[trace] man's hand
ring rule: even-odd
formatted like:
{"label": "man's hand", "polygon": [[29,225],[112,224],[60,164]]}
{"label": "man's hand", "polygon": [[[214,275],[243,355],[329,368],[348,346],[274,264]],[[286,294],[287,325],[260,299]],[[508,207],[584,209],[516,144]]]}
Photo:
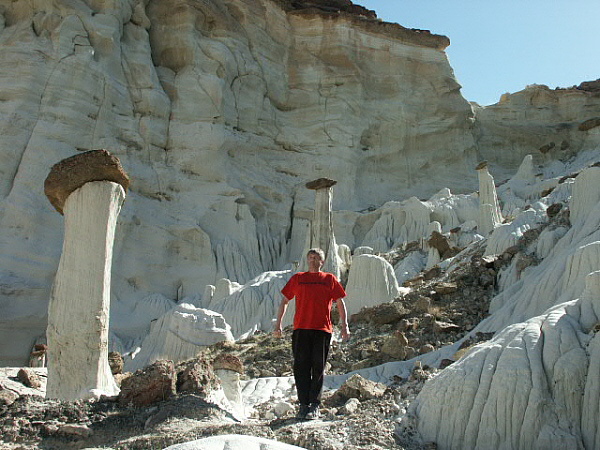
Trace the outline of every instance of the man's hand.
{"label": "man's hand", "polygon": [[342,336],[342,341],[348,341],[350,338],[350,332],[348,326],[342,326],[341,334]]}
{"label": "man's hand", "polygon": [[273,333],[274,337],[278,338],[282,338],[282,321],[284,316],[287,309],[288,304],[290,300],[283,296],[282,300],[279,307],[277,317],[275,321],[275,327]]}

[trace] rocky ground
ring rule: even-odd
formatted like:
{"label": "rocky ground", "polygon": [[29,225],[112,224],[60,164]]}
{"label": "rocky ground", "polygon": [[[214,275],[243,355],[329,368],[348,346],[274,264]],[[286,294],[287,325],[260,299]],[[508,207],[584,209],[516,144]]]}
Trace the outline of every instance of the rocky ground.
{"label": "rocky ground", "polygon": [[[299,422],[293,418],[293,408],[284,408],[274,413],[272,404],[259,405],[249,419],[242,422],[206,399],[209,386],[216,381],[210,373],[210,361],[223,354],[236,356],[244,365],[242,379],[291,375],[290,329],[287,329],[282,340],[264,332],[235,343],[220,343],[208,348],[185,366],[191,381],[177,381],[178,387],[164,395],[165,399],[138,406],[125,405],[115,399],[70,403],[45,400],[25,394],[17,398],[0,395],[0,432],[4,448],[17,449],[109,448],[120,449],[162,448],[177,443],[220,434],[245,434],[269,438],[310,449],[369,449],[436,448],[432,445],[416,444],[405,431],[401,436],[395,433],[396,425],[420,390],[424,382],[453,360],[445,360],[436,368],[416,366],[408,379],[397,377],[390,386],[378,385],[356,377],[349,379],[335,394],[324,393],[322,421]],[[366,309],[351,317],[352,339],[348,342],[333,342],[327,373],[343,374],[357,369],[371,367],[390,361],[404,360],[458,341],[486,316],[490,299],[494,295],[498,272],[517,254],[522,254],[529,240],[536,238],[536,231],[525,236],[517,246],[496,257],[483,257],[483,244],[473,245],[460,255],[460,262],[446,272],[436,267],[405,283],[412,288],[410,293],[392,303]],[[412,251],[420,251],[417,245],[408,245],[405,249],[385,255],[392,263]],[[491,337],[481,333],[464,340],[462,348]],[[181,375],[183,365],[174,368]]]}

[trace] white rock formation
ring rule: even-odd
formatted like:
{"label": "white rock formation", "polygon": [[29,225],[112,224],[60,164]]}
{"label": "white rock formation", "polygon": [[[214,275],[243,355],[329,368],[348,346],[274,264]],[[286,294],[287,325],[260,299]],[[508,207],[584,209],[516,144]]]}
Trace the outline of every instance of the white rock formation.
{"label": "white rock formation", "polygon": [[49,347],[47,397],[70,401],[105,395],[116,395],[119,391],[108,364],[108,339],[112,254],[116,222],[125,194],[123,187],[119,184],[107,181],[88,182],[69,195],[64,205],[65,233],[62,255],[53,288],[48,313],[47,341]]}
{"label": "white rock formation", "polygon": [[213,368],[220,381],[224,394],[228,401],[234,416],[240,420],[246,419],[246,414],[242,396],[242,390],[240,381],[240,377],[244,372],[243,364],[239,358],[221,354],[213,363]]}
{"label": "white rock formation", "polygon": [[346,289],[347,296],[345,300],[348,315],[357,313],[364,307],[369,307],[392,301],[408,290],[398,286],[393,267],[384,259],[376,255],[362,254],[353,258],[352,265],[349,274]]}
{"label": "white rock formation", "polygon": [[395,274],[397,281],[400,285],[405,281],[418,275],[425,267],[427,259],[426,255],[419,251],[415,251],[410,253],[407,257],[401,260],[394,269]]}
{"label": "white rock formation", "polygon": [[488,236],[502,221],[502,217],[498,200],[494,179],[488,171],[487,161],[486,163],[480,163],[477,168],[479,183],[479,212],[478,231],[484,236]]}
{"label": "white rock formation", "polygon": [[438,264],[441,260],[441,256],[439,252],[436,248],[432,247],[427,244],[427,238],[432,236],[431,235],[434,231],[441,234],[442,230],[441,223],[434,221],[429,224],[429,227],[427,233],[425,236],[424,244],[424,248],[428,253],[426,267],[424,268],[428,269]]}
{"label": "white rock formation", "polygon": [[485,252],[486,255],[499,254],[510,247],[514,246],[527,230],[534,228],[547,221],[546,208],[544,204],[536,203],[527,210],[518,215],[513,221],[496,226],[489,237]]}
{"label": "white rock formation", "polygon": [[[528,276],[516,283],[505,288],[500,294],[493,298],[490,307],[491,316],[477,327],[482,331],[497,331],[513,323],[523,321],[540,314],[552,306],[580,296],[584,286],[585,276],[600,267],[600,202],[597,194],[600,184],[600,178],[591,175],[596,174],[597,167],[590,167],[579,174],[573,184],[573,194],[570,201],[570,207],[576,210],[571,228],[559,239],[540,264],[530,268]],[[542,215],[529,210],[521,214],[511,225],[515,234],[519,234],[540,219]],[[499,253],[494,250],[490,252],[493,234],[488,244],[487,253]],[[503,228],[495,229],[494,234]],[[496,248],[503,248],[506,244]]]}
{"label": "white rock formation", "polygon": [[169,446],[164,450],[298,450],[302,448],[299,447],[264,438],[244,435],[219,435],[185,443]]}
{"label": "white rock formation", "polygon": [[597,419],[599,411],[600,389],[597,373],[600,363],[600,338],[595,327],[600,323],[600,270],[587,276],[585,290],[580,299],[558,305],[540,316],[509,326],[488,342],[478,345],[465,356],[426,384],[409,411],[423,440],[436,442],[441,448],[536,448],[553,449],[576,448],[596,448],[600,443],[600,432]]}
{"label": "white rock formation", "polygon": [[[292,271],[281,271],[279,272],[266,272],[247,283],[230,295],[211,305],[212,309],[222,314],[226,321],[231,327],[231,332],[236,340],[250,336],[257,330],[272,331],[278,308],[282,298],[281,290],[292,275]],[[284,328],[291,324],[293,319],[293,314],[287,314],[282,323]]]}
{"label": "white rock formation", "polygon": [[192,358],[203,348],[218,342],[234,340],[229,326],[221,314],[208,310],[195,307],[189,304],[184,303],[176,306],[153,323],[149,335],[142,341],[140,351],[134,354],[132,359],[125,358],[124,370],[132,372],[161,359],[168,359],[177,362]]}
{"label": "white rock formation", "polygon": [[234,411],[234,417],[242,419],[246,417],[241,393],[240,376],[237,372],[231,370],[221,369],[215,369],[215,373],[220,380],[224,393]]}
{"label": "white rock formation", "polygon": [[[325,261],[322,269],[326,272],[332,273],[339,279],[343,264],[339,254],[332,222],[332,187],[338,182],[324,177],[305,184],[307,188],[315,191],[315,201],[314,214],[311,221],[309,238],[307,240],[308,245],[302,255],[306,255],[311,248],[319,248],[323,250],[325,254]],[[301,271],[307,271],[306,258],[301,259],[300,268]]]}
{"label": "white rock formation", "polygon": [[[0,364],[24,365],[34,340],[44,333],[50,288],[60,255],[62,224],[39,193],[39,183],[52,163],[81,149],[107,147],[122,159],[135,181],[116,235],[113,283],[114,316],[129,317],[151,295],[159,294],[175,302],[197,297],[222,277],[242,285],[265,271],[283,269],[302,258],[312,197],[304,187],[305,182],[322,176],[339,180],[333,206],[337,241],[352,248],[369,244],[379,250],[424,236],[416,230],[436,219],[447,232],[454,220],[443,210],[432,211],[426,221],[399,220],[392,226],[383,220],[371,234],[379,205],[411,197],[426,198],[446,186],[460,194],[476,190],[476,179],[468,171],[480,159],[489,160],[499,180],[512,175],[526,154],[534,154],[534,166],[542,156],[537,149],[554,141],[556,145],[547,155],[562,158],[595,148],[600,139],[599,129],[578,130],[578,125],[597,114],[598,97],[583,89],[551,90],[536,86],[504,99],[501,104],[479,109],[464,99],[444,51],[449,39],[356,15],[292,6],[303,2],[218,0],[191,3],[178,0],[133,0],[114,2],[57,0],[52,2],[4,2],[0,29],[1,92],[0,123],[4,135],[0,149]],[[116,334],[129,349],[142,338],[141,319],[130,317],[134,329],[120,328]],[[459,223],[475,219],[456,212]]]}

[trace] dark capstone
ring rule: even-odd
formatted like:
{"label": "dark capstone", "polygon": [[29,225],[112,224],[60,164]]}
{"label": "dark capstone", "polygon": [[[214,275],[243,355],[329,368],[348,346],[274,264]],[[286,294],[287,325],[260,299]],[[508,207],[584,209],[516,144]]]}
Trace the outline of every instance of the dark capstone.
{"label": "dark capstone", "polygon": [[440,255],[444,255],[450,248],[449,242],[447,238],[443,235],[437,231],[433,231],[428,241],[428,244],[439,252]]}
{"label": "dark capstone", "polygon": [[306,183],[305,187],[309,189],[315,190],[332,187],[333,186],[338,182],[336,181],[331,179],[325,178],[320,178]]}
{"label": "dark capstone", "polygon": [[58,212],[62,214],[65,201],[72,192],[89,182],[98,181],[111,181],[122,185],[126,192],[130,182],[129,178],[123,169],[118,158],[112,155],[106,150],[93,150],[84,153],[78,154],[63,160],[54,165],[44,183],[44,191],[50,202]]}

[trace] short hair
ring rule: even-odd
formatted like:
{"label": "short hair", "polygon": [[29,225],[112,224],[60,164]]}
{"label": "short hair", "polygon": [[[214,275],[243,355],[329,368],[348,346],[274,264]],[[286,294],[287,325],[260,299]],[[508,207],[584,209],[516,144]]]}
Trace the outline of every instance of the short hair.
{"label": "short hair", "polygon": [[325,254],[323,250],[319,248],[312,248],[307,252],[307,256],[306,254],[307,258],[309,254],[318,254],[322,261],[326,260],[325,259]]}

